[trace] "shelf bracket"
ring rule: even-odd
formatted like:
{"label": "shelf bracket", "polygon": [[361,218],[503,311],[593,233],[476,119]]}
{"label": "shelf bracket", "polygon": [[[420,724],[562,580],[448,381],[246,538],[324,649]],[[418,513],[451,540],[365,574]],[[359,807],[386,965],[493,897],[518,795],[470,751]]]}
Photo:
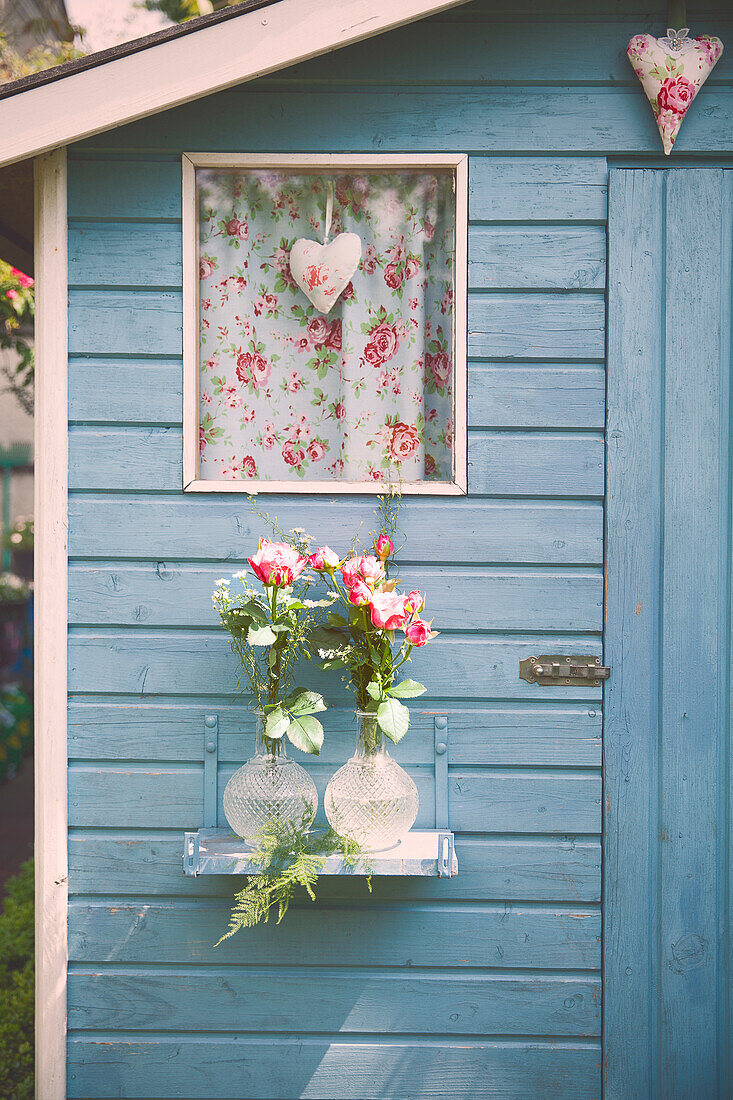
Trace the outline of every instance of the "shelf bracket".
{"label": "shelf bracket", "polygon": [[435,770],[435,828],[448,830],[449,826],[448,747],[449,742],[448,719],[446,715],[434,716],[434,748]]}
{"label": "shelf bracket", "polygon": [[207,714],[204,719],[204,754],[203,828],[218,828],[218,760],[219,716],[214,714]]}
{"label": "shelf bracket", "polygon": [[183,867],[184,875],[191,876],[197,876],[199,869],[199,832],[186,832],[184,835],[184,844]]}
{"label": "shelf bracket", "polygon": [[438,837],[438,854],[437,863],[438,877],[452,877],[453,871],[454,849],[454,836],[452,832],[446,831],[440,831]]}

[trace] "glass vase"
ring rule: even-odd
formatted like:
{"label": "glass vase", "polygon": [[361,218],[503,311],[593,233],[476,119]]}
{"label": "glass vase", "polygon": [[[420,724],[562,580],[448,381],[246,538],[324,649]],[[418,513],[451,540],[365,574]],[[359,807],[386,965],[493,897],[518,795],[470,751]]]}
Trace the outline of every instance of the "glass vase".
{"label": "glass vase", "polygon": [[284,738],[272,739],[265,737],[265,714],[257,714],[255,755],[236,771],[227,782],[223,797],[224,813],[232,831],[246,840],[255,840],[264,828],[292,827],[305,829],[309,828],[316,814],[318,799],[316,786],[308,772],[295,761],[288,757]]}
{"label": "glass vase", "polygon": [[387,740],[378,725],[375,714],[357,711],[358,732],[355,754],[330,778],[325,795],[325,812],[330,825],[339,834],[356,840],[365,851],[379,851],[393,847],[405,836],[415,822],[419,804],[418,792],[414,782],[404,769],[392,759],[387,749]]}

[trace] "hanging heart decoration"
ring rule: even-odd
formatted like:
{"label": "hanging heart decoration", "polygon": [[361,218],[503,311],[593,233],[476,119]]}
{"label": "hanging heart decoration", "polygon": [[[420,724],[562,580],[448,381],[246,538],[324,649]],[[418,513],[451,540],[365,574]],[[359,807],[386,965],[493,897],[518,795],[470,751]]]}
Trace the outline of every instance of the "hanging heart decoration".
{"label": "hanging heart decoration", "polygon": [[693,39],[688,38],[689,28],[676,29],[668,28],[666,37],[658,39],[648,33],[632,36],[627,49],[627,54],[654,112],[666,156],[670,154],[681,125],[692,102],[723,52],[723,44],[719,38],[708,35],[701,35]]}
{"label": "hanging heart decoration", "polygon": [[295,240],[290,252],[290,271],[295,282],[315,307],[322,313],[327,315],[354,275],[361,259],[362,243],[358,235],[351,232],[338,234],[329,244],[329,236],[332,218],[333,198],[333,184],[328,184],[324,243],[303,238]]}

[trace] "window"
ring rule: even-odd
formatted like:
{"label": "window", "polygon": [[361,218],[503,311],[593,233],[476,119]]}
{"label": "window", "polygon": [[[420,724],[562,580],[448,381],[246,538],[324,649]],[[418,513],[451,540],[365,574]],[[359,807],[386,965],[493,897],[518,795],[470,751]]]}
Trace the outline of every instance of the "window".
{"label": "window", "polygon": [[[197,154],[184,157],[184,489],[197,491],[294,492],[379,492],[387,485],[400,486],[404,493],[456,494],[466,492],[466,160],[457,156],[310,156]],[[296,241],[318,242],[299,266],[293,249]]]}

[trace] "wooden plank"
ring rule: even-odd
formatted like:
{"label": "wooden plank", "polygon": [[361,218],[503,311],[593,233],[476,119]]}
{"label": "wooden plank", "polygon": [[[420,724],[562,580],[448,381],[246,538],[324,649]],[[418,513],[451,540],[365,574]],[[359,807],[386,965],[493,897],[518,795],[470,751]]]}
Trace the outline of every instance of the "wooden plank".
{"label": "wooden plank", "polygon": [[163,161],[152,159],[79,159],[80,147],[76,146],[69,159],[69,217],[82,219],[103,218],[111,220],[148,218],[179,221],[181,217],[181,166],[178,157]]}
{"label": "wooden plank", "polygon": [[70,293],[69,316],[69,354],[87,354],[103,355],[117,354],[182,356],[182,297],[180,292],[135,290],[134,293],[122,290],[107,290],[91,291],[77,290]]}
{"label": "wooden plank", "polygon": [[133,286],[141,288],[161,287],[176,288],[182,284],[182,246],[180,224],[118,223],[74,222],[69,229],[69,285],[74,287]]}
{"label": "wooden plank", "polygon": [[606,243],[604,227],[598,226],[572,226],[535,228],[510,226],[475,226],[469,234],[468,280],[470,288],[485,289],[548,289],[588,290],[605,288]]}
{"label": "wooden plank", "polygon": [[[601,630],[602,624],[603,579],[600,571],[570,571],[494,570],[460,567],[451,568],[409,567],[399,570],[405,592],[416,588],[428,595],[427,611],[438,630],[487,626],[489,621],[476,614],[478,608],[490,609],[491,629]],[[108,624],[131,625],[216,626],[219,620],[210,598],[216,582],[222,575],[222,563],[161,568],[155,563],[88,565],[73,565],[69,579],[70,623],[91,625]]]}
{"label": "wooden plank", "polygon": [[69,417],[70,421],[161,423],[168,425],[180,425],[182,421],[182,363],[174,361],[137,360],[72,357],[69,363]]}
{"label": "wooden plank", "polygon": [[[659,1092],[726,1092],[729,1025],[719,1018],[719,999],[728,988],[727,901],[721,895],[720,866],[730,855],[718,850],[725,833],[719,798],[729,798],[725,781],[719,795],[720,763],[728,758],[728,681],[714,672],[730,641],[728,633],[730,595],[729,518],[730,312],[731,293],[730,204],[723,238],[723,173],[718,170],[688,170],[682,175],[668,173],[666,211],[666,316],[664,373],[664,537],[663,541],[660,676],[661,723],[660,794],[661,951],[659,1008],[662,1025],[659,1058]],[[727,332],[723,343],[721,320]]]}
{"label": "wooden plank", "polygon": [[[428,132],[432,152],[466,152],[590,154],[647,153],[658,156],[659,134],[647,102],[633,85],[623,88],[537,88],[496,87],[488,96],[485,88],[458,88],[454,95],[439,89],[413,91],[385,88],[359,96],[359,110],[344,127],[344,98],[337,87],[330,91],[227,91],[218,96],[216,113],[205,100],[167,112],[165,127],[155,118],[131,124],[111,137],[102,135],[87,142],[89,150],[177,151],[194,148],[199,151],[241,148],[253,152],[285,152],[305,148],[313,152],[422,152]],[[675,152],[727,153],[733,150],[733,108],[727,88],[704,87],[696,113],[690,113],[676,143]]]}
{"label": "wooden plank", "polygon": [[[235,693],[238,678],[236,663],[223,631],[110,629],[94,632],[72,627],[69,650],[69,688],[70,692],[127,693],[138,695],[198,694],[229,697]],[[520,639],[442,634],[415,659],[412,672],[428,681],[433,698],[461,700],[475,698],[537,699],[538,688],[518,678],[519,659],[545,650],[548,637],[528,634]],[[552,650],[562,655],[580,651],[592,656],[601,655],[597,637],[552,635]],[[542,701],[557,699],[599,700],[601,689],[589,687],[574,688],[547,686],[542,689]],[[308,683],[318,690],[323,687],[330,703],[346,703],[345,689],[340,689],[333,678],[309,668]],[[478,667],[483,671],[480,677],[475,674]]]}
{"label": "wooden plank", "polygon": [[[474,364],[469,364],[469,425],[474,428],[602,428],[604,424],[605,377],[603,367],[595,364],[564,366],[538,363],[527,366]],[[181,424],[182,365],[175,361],[108,359],[97,357],[72,357],[69,364],[70,390],[69,418],[73,421],[159,423],[167,425]]]}
{"label": "wooden plank", "polygon": [[[75,698],[69,705],[69,758],[91,760],[156,760],[201,762],[203,719],[209,708],[215,710],[219,723],[219,759],[223,762],[242,762],[254,752],[254,717],[242,704],[224,706],[177,702],[167,704],[132,701],[108,702]],[[567,703],[549,705],[537,700],[521,706],[476,707],[464,702],[459,710],[441,706],[440,713],[448,717],[450,736],[450,759],[453,764],[595,766],[600,763],[601,737],[601,707]],[[393,754],[400,763],[434,764],[434,715],[412,704],[410,734],[394,747]],[[320,755],[323,761],[340,763],[350,754],[356,741],[353,709],[330,708],[323,718],[327,736]]]}
{"label": "wooden plank", "polygon": [[607,189],[608,167],[605,157],[574,157],[560,155],[546,157],[472,156],[469,163],[469,214],[473,221],[512,222],[556,221],[561,222],[588,221],[605,222],[607,214]]}
{"label": "wooden plank", "polygon": [[380,904],[370,899],[364,882],[360,905],[345,910],[323,904],[294,907],[281,925],[260,925],[214,949],[213,945],[227,926],[232,900],[191,902],[72,902],[70,909],[70,958],[77,962],[120,964],[142,962],[247,966],[260,964],[266,955],[269,966],[291,965],[295,959],[307,959],[310,966],[432,966],[461,969],[467,967],[596,969],[600,962],[600,912],[596,907],[574,908],[516,904]]}
{"label": "wooden plank", "polygon": [[568,292],[564,294],[530,294],[498,292],[481,295],[476,293],[469,299],[468,331],[468,351],[470,356],[492,359],[603,359],[605,344],[605,302],[601,295]]}
{"label": "wooden plank", "polygon": [[[546,837],[476,838],[458,835],[457,844],[460,860],[459,875],[448,879],[406,878],[398,882],[377,877],[372,880],[372,898],[383,901],[445,899],[455,900],[525,900],[582,903],[598,903],[600,896],[600,843],[596,840]],[[147,830],[142,834],[121,831],[74,829],[69,837],[69,886],[71,894],[149,896],[167,898],[182,896],[194,901],[204,896],[232,897],[232,881],[226,875],[194,879],[183,875],[181,863],[182,840],[180,831]],[[318,896],[323,900],[363,900],[363,884],[342,876],[320,882]]]}
{"label": "wooden plank", "polygon": [[469,424],[471,428],[523,427],[528,428],[603,428],[605,424],[605,373],[603,367],[594,365],[570,366],[535,364],[530,366],[490,365],[474,364],[469,371]]}
{"label": "wooden plank", "polygon": [[[477,494],[544,496],[601,496],[603,491],[603,439],[600,433],[527,433],[511,432],[493,433],[474,431],[469,434],[468,454],[470,491]],[[178,427],[98,427],[76,426],[71,430],[69,440],[70,481],[73,489],[98,490],[119,489],[178,490],[182,482],[182,433]],[[573,477],[558,482],[558,469],[573,470]]]}
{"label": "wooden plank", "polygon": [[604,958],[604,1066],[606,1087],[610,1096],[653,1096],[657,1070],[657,1040],[651,983],[659,972],[658,943],[653,925],[657,887],[654,850],[658,827],[654,793],[657,789],[659,562],[661,531],[659,423],[661,414],[661,383],[659,369],[649,370],[649,364],[660,364],[662,353],[663,272],[659,259],[663,228],[664,174],[652,171],[612,170],[610,180],[609,243],[609,438],[606,662],[615,670],[605,689],[604,755],[606,790],[604,834],[604,911],[607,931]]}
{"label": "wooden plank", "polygon": [[310,1031],[328,1033],[509,1035],[598,1036],[600,1029],[600,981],[576,976],[503,976],[492,974],[422,974],[415,976],[406,971],[337,970],[308,967],[271,968],[263,967],[227,972],[198,968],[194,971],[158,972],[131,968],[75,971],[69,981],[69,1029],[161,1031],[190,1029],[192,1003],[209,1031],[230,1031],[239,1026],[250,1032],[302,1032],[304,1019]]}
{"label": "wooden plank", "polygon": [[[450,769],[449,774],[449,799],[451,828],[458,832],[586,834],[600,832],[601,784],[599,772],[557,768],[553,770],[471,771]],[[73,826],[128,828],[165,828],[196,829],[202,824],[203,802],[203,767],[158,764],[74,765],[69,772],[69,821]],[[416,828],[431,828],[434,824],[434,775],[432,767],[412,765],[409,769],[421,799]],[[325,788],[334,771],[333,765],[309,761],[308,770],[319,792],[319,820],[323,820],[322,806]],[[231,764],[219,768],[219,822],[225,823],[221,799],[225,785],[236,768]]]}
{"label": "wooden plank", "polygon": [[[329,84],[368,86],[389,82],[399,86],[414,84],[422,86],[471,84],[531,86],[535,84],[633,86],[635,77],[622,46],[640,30],[640,22],[648,22],[648,12],[622,17],[610,3],[597,7],[597,22],[586,22],[580,12],[570,32],[566,22],[558,22],[547,4],[537,4],[529,10],[532,17],[522,24],[522,51],[507,49],[507,43],[517,35],[517,11],[512,8],[491,12],[491,21],[477,24],[473,3],[463,12],[455,12],[386,34],[379,42],[379,65],[375,65],[376,51],[372,43],[354,45],[326,57],[301,63],[261,80],[257,87],[313,87]],[[714,32],[727,42],[733,38],[733,26],[726,11],[717,17]],[[724,54],[713,73],[716,83],[733,80],[733,64]]]}
{"label": "wooden plank", "polygon": [[461,1041],[432,1043],[405,1039],[379,1043],[332,1041],[327,1038],[285,1039],[220,1038],[215,1040],[189,1036],[184,1040],[100,1039],[74,1039],[70,1044],[70,1097],[118,1097],[121,1090],[146,1090],[154,1079],[157,1097],[186,1096],[209,1099],[217,1089],[230,1097],[248,1099],[254,1094],[261,1100],[296,1096],[306,1100],[383,1100],[413,1100],[418,1089],[421,1100],[442,1100],[449,1095],[455,1100],[517,1100],[531,1096],[583,1100],[600,1097],[600,1049],[595,1043]]}

